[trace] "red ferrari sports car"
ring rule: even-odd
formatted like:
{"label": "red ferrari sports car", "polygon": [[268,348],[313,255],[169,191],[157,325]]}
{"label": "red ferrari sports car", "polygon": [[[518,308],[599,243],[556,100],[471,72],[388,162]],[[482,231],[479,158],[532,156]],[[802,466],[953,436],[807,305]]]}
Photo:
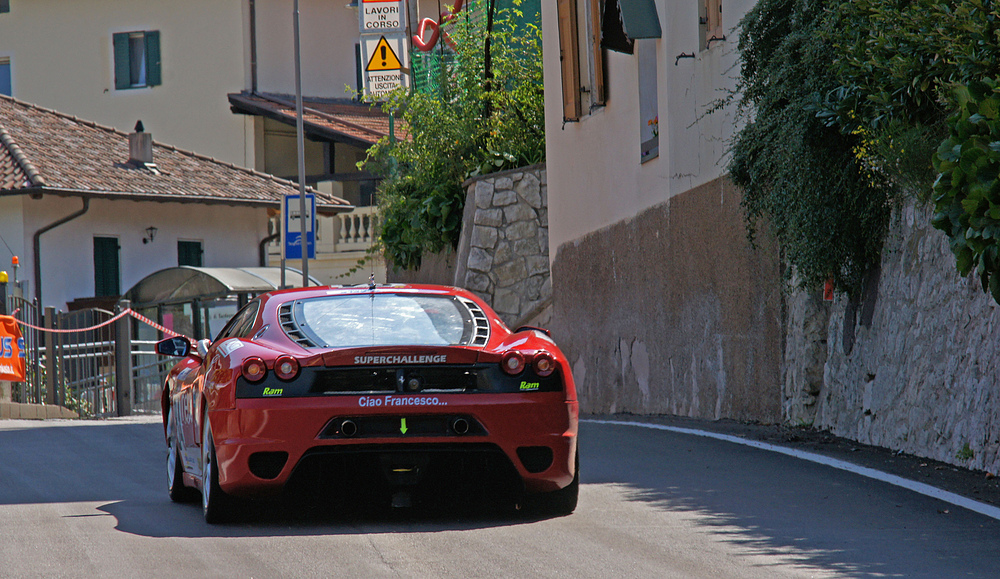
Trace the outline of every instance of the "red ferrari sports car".
{"label": "red ferrari sports car", "polygon": [[167,375],[162,397],[169,495],[174,501],[195,500],[200,492],[205,519],[210,523],[224,521],[234,512],[234,498],[288,495],[338,505],[435,506],[475,494],[492,502],[506,496],[512,505],[528,504],[561,515],[575,510],[579,486],[577,445],[578,405],[569,363],[544,330],[527,327],[511,332],[486,304],[464,289],[427,285],[317,286],[262,294],[236,313],[212,343],[191,344],[187,338],[169,338],[156,344],[158,353],[184,358]]}

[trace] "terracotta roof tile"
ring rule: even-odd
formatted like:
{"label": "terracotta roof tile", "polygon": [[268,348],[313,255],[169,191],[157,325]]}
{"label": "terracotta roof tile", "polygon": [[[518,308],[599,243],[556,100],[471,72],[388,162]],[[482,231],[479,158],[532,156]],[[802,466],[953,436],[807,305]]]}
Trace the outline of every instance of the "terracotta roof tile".
{"label": "terracotta roof tile", "polygon": [[[214,202],[279,206],[283,195],[298,193],[296,183],[170,146],[153,142],[153,161],[156,171],[129,163],[128,135],[123,132],[0,95],[0,195],[26,193],[25,189],[86,194],[107,197],[154,199],[185,202]],[[328,209],[350,209],[350,204],[345,200],[310,189],[317,197],[317,204]]]}

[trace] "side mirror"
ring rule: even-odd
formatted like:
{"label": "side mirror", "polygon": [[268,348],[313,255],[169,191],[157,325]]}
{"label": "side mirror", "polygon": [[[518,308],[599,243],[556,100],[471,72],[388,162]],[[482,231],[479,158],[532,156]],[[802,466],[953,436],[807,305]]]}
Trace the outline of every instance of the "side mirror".
{"label": "side mirror", "polygon": [[179,357],[185,357],[189,355],[191,350],[190,342],[186,338],[180,337],[172,337],[156,342],[155,349],[158,354],[166,356]]}

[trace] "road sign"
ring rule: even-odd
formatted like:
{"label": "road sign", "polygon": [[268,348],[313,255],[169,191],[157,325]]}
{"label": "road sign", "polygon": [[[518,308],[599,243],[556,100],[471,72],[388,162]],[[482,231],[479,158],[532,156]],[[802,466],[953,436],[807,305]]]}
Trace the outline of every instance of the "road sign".
{"label": "road sign", "polygon": [[[302,259],[302,248],[300,210],[300,199],[298,195],[289,195],[284,197],[284,233],[285,243],[284,248],[286,260]],[[306,194],[306,219],[307,251],[308,259],[315,259],[315,194]]]}
{"label": "road sign", "polygon": [[408,46],[406,34],[395,34],[397,35],[362,36],[362,60],[365,64],[365,96],[379,99],[397,88],[409,86],[409,70],[406,65],[408,61]]}
{"label": "road sign", "polygon": [[406,29],[406,6],[404,0],[363,0],[361,4],[360,17],[360,34],[395,32],[405,33]]}

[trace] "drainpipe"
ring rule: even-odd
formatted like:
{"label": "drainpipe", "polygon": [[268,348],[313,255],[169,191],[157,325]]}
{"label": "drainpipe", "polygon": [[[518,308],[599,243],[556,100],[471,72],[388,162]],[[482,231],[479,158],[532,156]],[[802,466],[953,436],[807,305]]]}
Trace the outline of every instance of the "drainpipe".
{"label": "drainpipe", "polygon": [[83,205],[82,209],[52,223],[36,231],[33,237],[33,253],[35,285],[35,297],[38,307],[43,307],[42,296],[42,276],[40,246],[40,238],[42,234],[81,216],[87,212],[89,208],[89,197],[82,197]]}
{"label": "drainpipe", "polygon": [[249,22],[250,44],[250,57],[251,79],[251,94],[256,94],[258,86],[257,77],[257,59],[256,24],[256,11],[255,0],[249,0]]}
{"label": "drainpipe", "polygon": [[260,267],[267,267],[267,250],[266,245],[271,242],[281,237],[280,230],[279,232],[268,236],[263,239],[262,240],[259,245],[259,261]]}

